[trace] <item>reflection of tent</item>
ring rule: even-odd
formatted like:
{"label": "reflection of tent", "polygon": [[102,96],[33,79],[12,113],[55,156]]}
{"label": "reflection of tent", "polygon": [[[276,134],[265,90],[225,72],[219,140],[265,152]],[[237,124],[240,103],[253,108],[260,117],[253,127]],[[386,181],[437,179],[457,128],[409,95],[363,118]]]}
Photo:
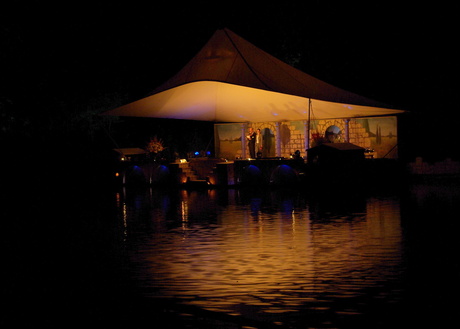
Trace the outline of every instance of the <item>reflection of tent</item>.
{"label": "reflection of tent", "polygon": [[390,109],[383,104],[333,86],[300,71],[266,53],[227,29],[216,31],[212,37],[196,56],[178,73],[156,89],[147,97],[104,113],[110,115],[181,119],[223,122],[244,122],[255,121],[259,122],[305,120],[309,119],[309,101],[313,110],[314,119],[347,118],[398,114],[403,111]]}

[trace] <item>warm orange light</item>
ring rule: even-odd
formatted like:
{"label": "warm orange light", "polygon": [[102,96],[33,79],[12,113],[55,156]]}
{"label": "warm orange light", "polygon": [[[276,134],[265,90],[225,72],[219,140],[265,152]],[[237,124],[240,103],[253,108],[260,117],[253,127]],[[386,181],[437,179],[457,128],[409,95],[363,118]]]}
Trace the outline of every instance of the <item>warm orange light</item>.
{"label": "warm orange light", "polygon": [[216,180],[214,176],[210,175],[212,176],[208,176],[206,179],[208,185],[214,185],[216,184]]}
{"label": "warm orange light", "polygon": [[115,174],[115,177],[119,177],[119,173],[117,171]]}

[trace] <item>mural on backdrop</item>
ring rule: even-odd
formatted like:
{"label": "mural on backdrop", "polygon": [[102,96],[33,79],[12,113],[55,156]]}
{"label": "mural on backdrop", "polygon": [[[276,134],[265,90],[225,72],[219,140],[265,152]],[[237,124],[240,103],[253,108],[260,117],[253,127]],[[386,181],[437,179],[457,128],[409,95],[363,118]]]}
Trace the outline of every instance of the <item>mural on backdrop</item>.
{"label": "mural on backdrop", "polygon": [[[243,152],[242,146],[247,147],[246,141],[241,139],[246,128],[251,127],[255,130],[261,129],[263,144],[261,156],[265,158],[279,156],[288,158],[298,150],[304,155],[305,148],[305,140],[306,126],[304,121],[291,121],[278,124],[274,122],[252,122],[245,125],[240,123],[224,124],[215,124],[215,156],[232,160],[250,155],[248,151]],[[320,120],[312,120],[310,127],[310,148],[322,142],[343,142],[347,141],[354,144],[370,150],[373,158],[397,158],[397,119],[394,115],[390,117],[379,117],[350,119],[348,125],[348,135],[346,131],[346,121],[342,119]],[[279,130],[280,136],[280,155],[276,154],[277,136]]]}

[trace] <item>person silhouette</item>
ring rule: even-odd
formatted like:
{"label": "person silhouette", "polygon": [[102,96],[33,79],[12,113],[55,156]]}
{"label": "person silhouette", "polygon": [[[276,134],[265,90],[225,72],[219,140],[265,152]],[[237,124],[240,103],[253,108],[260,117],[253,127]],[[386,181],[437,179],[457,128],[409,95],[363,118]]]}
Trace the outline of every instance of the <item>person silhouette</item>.
{"label": "person silhouette", "polygon": [[250,158],[255,158],[255,152],[256,134],[253,129],[254,128],[250,127],[248,133],[246,137],[248,142],[247,147],[248,145],[250,156]]}

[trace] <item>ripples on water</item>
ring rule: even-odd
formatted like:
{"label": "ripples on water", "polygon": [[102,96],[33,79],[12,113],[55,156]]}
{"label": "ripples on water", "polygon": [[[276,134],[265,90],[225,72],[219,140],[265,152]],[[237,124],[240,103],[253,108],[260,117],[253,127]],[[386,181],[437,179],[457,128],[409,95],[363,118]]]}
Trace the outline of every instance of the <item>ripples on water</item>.
{"label": "ripples on water", "polygon": [[381,195],[347,192],[345,187],[331,186],[330,193],[312,193],[276,190],[258,191],[241,190],[165,191],[155,189],[93,190],[65,191],[50,189],[27,195],[36,200],[23,206],[2,207],[3,230],[2,241],[4,256],[2,296],[7,302],[0,323],[4,327],[68,327],[72,325],[83,327],[91,323],[102,327],[153,328],[388,328],[429,326],[433,328],[450,327],[456,322],[460,294],[459,225],[460,190],[457,184],[414,185],[396,193]]}
{"label": "ripples on water", "polygon": [[172,299],[183,305],[192,305],[198,308],[285,327],[332,327],[366,325],[372,323],[377,327],[390,322],[400,315],[398,305],[402,303],[405,265],[399,199],[393,197],[377,198],[357,196],[340,197],[329,195],[318,198],[285,191],[260,192],[240,190],[181,191],[174,193],[148,190],[143,193],[131,194],[127,191],[117,194],[119,214],[125,226],[125,240],[130,261],[130,273],[141,294],[153,298]]}

